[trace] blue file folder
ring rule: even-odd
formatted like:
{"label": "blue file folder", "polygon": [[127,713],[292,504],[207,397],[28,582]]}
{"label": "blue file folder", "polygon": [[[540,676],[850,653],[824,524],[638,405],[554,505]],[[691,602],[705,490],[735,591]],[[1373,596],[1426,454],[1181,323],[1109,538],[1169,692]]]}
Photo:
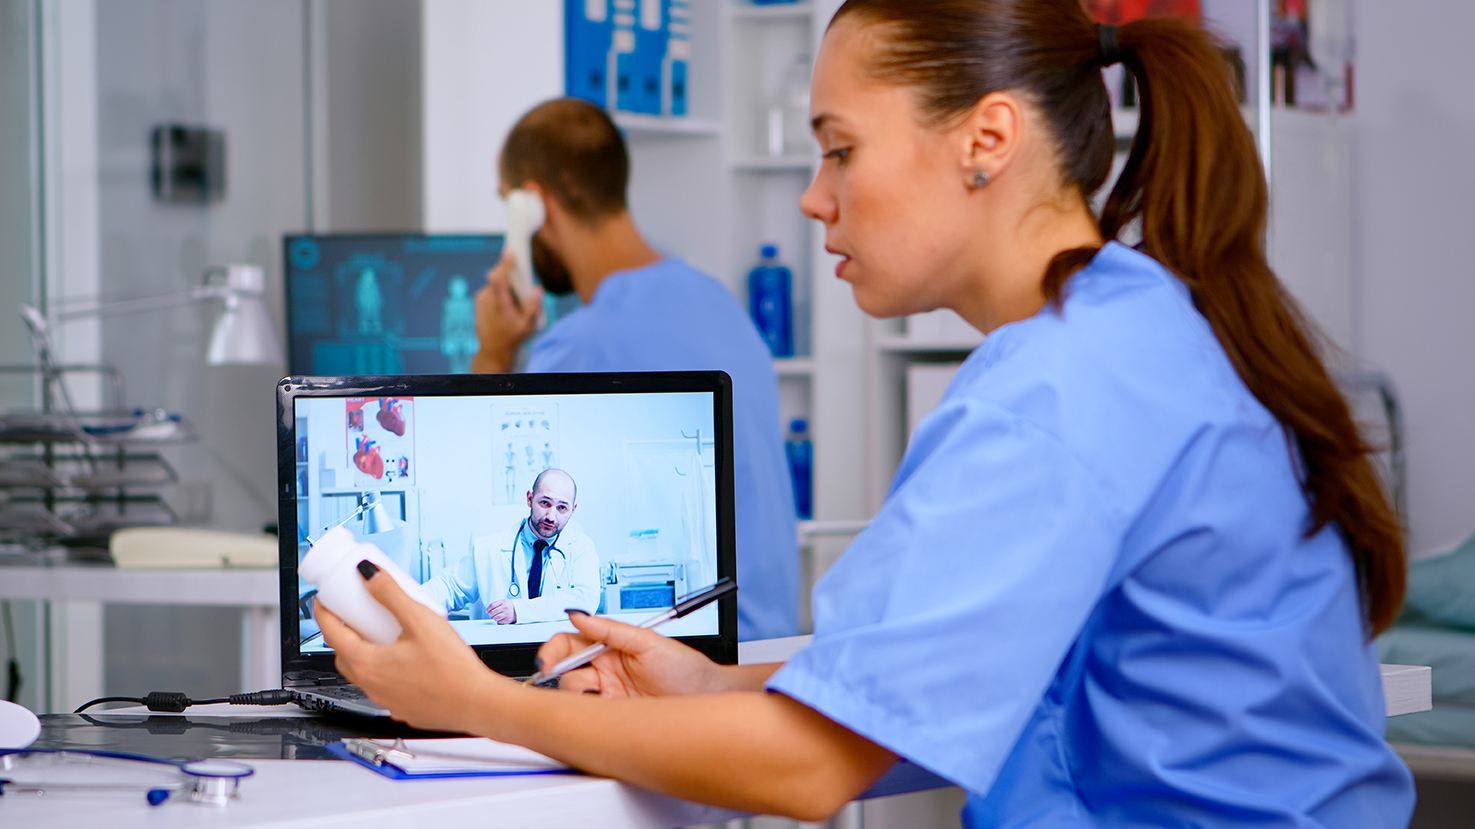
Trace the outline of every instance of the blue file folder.
{"label": "blue file folder", "polygon": [[565,0],[565,91],[568,96],[585,99],[602,108],[608,106],[608,67],[613,29],[610,0]]}
{"label": "blue file folder", "polygon": [[[668,0],[615,0],[614,39],[616,58],[616,108],[624,111],[654,115],[662,115],[663,67],[666,52]],[[630,35],[621,35],[626,30]]]}

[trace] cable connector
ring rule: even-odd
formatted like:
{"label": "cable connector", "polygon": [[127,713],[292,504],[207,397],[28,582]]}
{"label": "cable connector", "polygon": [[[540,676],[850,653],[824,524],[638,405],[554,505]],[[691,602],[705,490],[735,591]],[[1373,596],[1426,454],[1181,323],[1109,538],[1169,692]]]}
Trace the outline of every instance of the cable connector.
{"label": "cable connector", "polygon": [[255,692],[230,695],[227,699],[231,704],[240,705],[280,705],[293,702],[295,698],[290,691],[283,689],[275,689]]}

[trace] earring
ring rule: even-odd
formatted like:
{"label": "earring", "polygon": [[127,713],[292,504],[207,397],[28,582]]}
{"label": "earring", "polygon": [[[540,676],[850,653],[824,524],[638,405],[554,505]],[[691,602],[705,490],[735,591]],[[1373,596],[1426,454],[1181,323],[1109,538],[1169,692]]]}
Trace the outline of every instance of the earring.
{"label": "earring", "polygon": [[972,183],[975,188],[983,188],[989,183],[990,179],[989,175],[985,172],[981,171],[976,171],[973,177]]}

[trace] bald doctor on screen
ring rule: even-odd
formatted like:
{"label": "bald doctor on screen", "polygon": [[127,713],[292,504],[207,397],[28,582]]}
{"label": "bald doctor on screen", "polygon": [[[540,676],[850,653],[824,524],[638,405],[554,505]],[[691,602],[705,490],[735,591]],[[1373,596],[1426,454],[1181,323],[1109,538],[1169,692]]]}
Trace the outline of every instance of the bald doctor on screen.
{"label": "bald doctor on screen", "polygon": [[568,607],[595,613],[600,598],[599,561],[592,540],[571,520],[577,508],[577,488],[571,475],[560,469],[550,468],[539,474],[528,497],[529,515],[516,523],[473,538],[469,554],[423,585],[428,592],[445,604],[448,612],[471,607],[484,602],[486,618],[505,624],[566,620]]}

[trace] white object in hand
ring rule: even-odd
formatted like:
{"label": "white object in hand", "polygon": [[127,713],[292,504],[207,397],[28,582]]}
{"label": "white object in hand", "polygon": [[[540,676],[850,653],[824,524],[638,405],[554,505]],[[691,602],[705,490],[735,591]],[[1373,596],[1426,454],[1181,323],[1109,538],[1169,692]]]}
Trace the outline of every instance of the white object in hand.
{"label": "white object in hand", "polygon": [[510,286],[519,305],[525,305],[534,288],[531,248],[531,238],[543,225],[546,217],[544,204],[539,194],[523,189],[514,189],[509,192],[507,198],[508,221],[506,244],[513,257],[513,267],[510,279]]}
{"label": "white object in hand", "polygon": [[28,746],[37,739],[41,730],[39,718],[27,708],[12,702],[0,700],[0,749],[20,749]]}
{"label": "white object in hand", "polygon": [[394,616],[369,593],[364,579],[357,568],[361,561],[368,560],[394,579],[409,596],[442,616],[446,613],[444,606],[431,597],[428,592],[375,545],[357,541],[349,530],[340,526],[327,532],[311,547],[301,563],[299,571],[304,579],[318,588],[317,600],[367,640],[386,645],[396,641],[403,629]]}

